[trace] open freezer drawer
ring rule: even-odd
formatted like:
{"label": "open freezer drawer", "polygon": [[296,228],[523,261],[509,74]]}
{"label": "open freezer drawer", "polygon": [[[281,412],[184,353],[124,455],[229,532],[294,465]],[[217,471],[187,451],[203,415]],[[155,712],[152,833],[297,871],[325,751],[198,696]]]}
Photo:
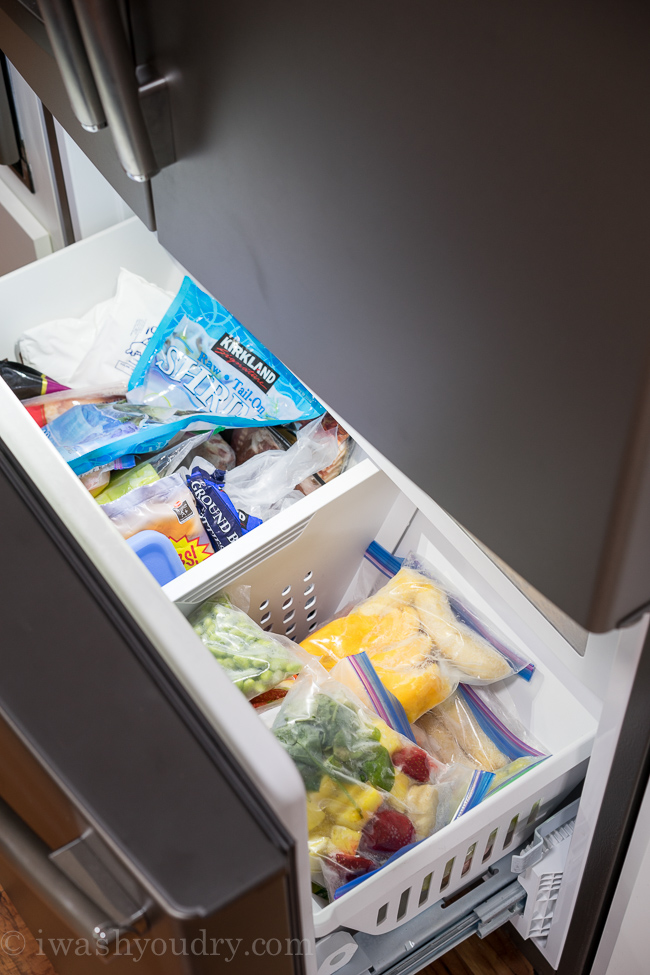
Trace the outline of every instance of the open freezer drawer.
{"label": "open freezer drawer", "polygon": [[[367,445],[371,457],[161,590],[10,392],[1,387],[0,436],[159,653],[166,666],[195,702],[295,840],[303,933],[320,938],[342,926],[370,933],[385,932],[415,917],[443,895],[450,895],[524,840],[540,820],[583,778],[597,730],[602,701],[619,642],[618,634],[605,635],[581,658],[463,530],[443,511]],[[252,586],[252,615],[297,639],[332,614],[373,537],[398,554],[415,549],[460,578],[473,599],[538,666],[531,684],[512,677],[507,689],[534,734],[551,750],[553,756],[330,906],[311,901],[306,850],[307,837],[302,783],[291,762],[182,618],[194,604],[235,579]],[[172,290],[184,273],[135,218],[0,280],[0,326],[3,355],[12,356],[15,339],[27,327],[51,318],[77,315],[112,293],[120,265]],[[627,639],[641,645],[642,626]],[[307,970],[313,970],[313,959],[306,959]]]}
{"label": "open freezer drawer", "polygon": [[[550,750],[552,756],[325,908],[314,899],[315,932],[319,938],[342,926],[374,934],[397,927],[473,880],[507,852],[516,848],[583,778],[597,726],[597,718],[555,673],[553,659],[541,636],[522,639],[520,622],[513,607],[503,616],[493,610],[497,597],[486,578],[476,574],[473,586],[460,582],[474,604],[505,631],[514,647],[533,659],[537,669],[530,682],[516,676],[502,683],[505,705],[509,696],[529,730]],[[444,519],[438,526],[428,519],[371,460],[366,460],[351,472],[343,491],[314,510],[299,512],[302,502],[285,515],[293,514],[295,531],[271,521],[265,528],[276,531],[275,546],[267,542],[254,551],[256,532],[249,535],[237,554],[235,545],[221,554],[226,558],[208,560],[164,588],[185,612],[226,584],[239,583],[250,587],[250,615],[262,625],[299,640],[334,614],[361,562],[365,548],[374,539],[401,556],[415,549],[450,576],[463,577],[463,566],[444,535]],[[485,558],[477,547],[477,565]],[[321,491],[312,496],[316,504]]]}

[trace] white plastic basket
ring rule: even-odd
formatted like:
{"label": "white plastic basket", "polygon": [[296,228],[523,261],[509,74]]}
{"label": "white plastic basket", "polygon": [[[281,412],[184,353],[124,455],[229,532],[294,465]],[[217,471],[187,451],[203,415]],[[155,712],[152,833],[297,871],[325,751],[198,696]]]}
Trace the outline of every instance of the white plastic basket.
{"label": "white plastic basket", "polygon": [[319,938],[342,926],[379,935],[405,922],[440,898],[454,893],[531,835],[536,824],[552,810],[583,777],[597,724],[596,719],[578,700],[577,694],[556,677],[552,652],[535,632],[490,585],[487,558],[477,546],[472,554],[455,550],[451,535],[458,529],[442,511],[436,523],[419,511],[370,460],[365,461],[221,553],[219,559],[208,560],[167,587],[168,594],[186,612],[213,592],[236,581],[251,587],[250,614],[264,627],[299,640],[333,615],[358,567],[369,542],[374,538],[399,555],[414,549],[426,555],[448,576],[456,576],[477,604],[498,623],[514,645],[536,662],[537,670],[530,683],[516,676],[504,683],[502,694],[510,697],[530,731],[553,753],[550,758],[328,906],[314,898],[314,931]]}

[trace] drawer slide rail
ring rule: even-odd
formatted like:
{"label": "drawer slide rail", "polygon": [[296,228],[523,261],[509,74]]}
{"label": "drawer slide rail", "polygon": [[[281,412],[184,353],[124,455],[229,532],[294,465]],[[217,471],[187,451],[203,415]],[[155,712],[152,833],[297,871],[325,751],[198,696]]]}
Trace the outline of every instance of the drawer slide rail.
{"label": "drawer slide rail", "polygon": [[524,910],[526,892],[511,869],[512,856],[508,855],[500,860],[484,874],[479,885],[473,884],[467,892],[449,902],[443,899],[405,924],[383,935],[371,935],[359,932],[354,935],[341,931],[322,939],[317,945],[318,975],[413,975],[474,934],[484,937]]}

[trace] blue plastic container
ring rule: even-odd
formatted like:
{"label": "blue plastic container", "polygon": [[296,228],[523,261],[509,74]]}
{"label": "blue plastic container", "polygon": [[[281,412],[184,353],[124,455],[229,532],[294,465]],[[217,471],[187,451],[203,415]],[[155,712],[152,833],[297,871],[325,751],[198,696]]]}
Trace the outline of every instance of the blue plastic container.
{"label": "blue plastic container", "polygon": [[185,570],[182,561],[170,539],[155,530],[146,530],[137,533],[130,537],[127,542],[161,586],[184,574]]}

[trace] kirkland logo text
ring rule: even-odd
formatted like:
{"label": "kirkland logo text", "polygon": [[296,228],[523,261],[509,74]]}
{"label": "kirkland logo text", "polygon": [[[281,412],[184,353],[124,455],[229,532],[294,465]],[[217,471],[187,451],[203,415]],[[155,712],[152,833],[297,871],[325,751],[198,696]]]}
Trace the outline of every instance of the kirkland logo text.
{"label": "kirkland logo text", "polygon": [[263,391],[267,392],[275,382],[278,374],[273,370],[251,350],[239,343],[237,339],[226,332],[212,348],[212,352],[218,355],[231,365],[235,366]]}

